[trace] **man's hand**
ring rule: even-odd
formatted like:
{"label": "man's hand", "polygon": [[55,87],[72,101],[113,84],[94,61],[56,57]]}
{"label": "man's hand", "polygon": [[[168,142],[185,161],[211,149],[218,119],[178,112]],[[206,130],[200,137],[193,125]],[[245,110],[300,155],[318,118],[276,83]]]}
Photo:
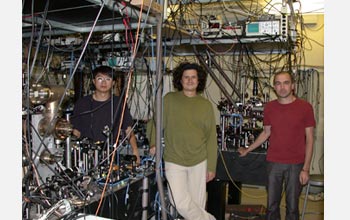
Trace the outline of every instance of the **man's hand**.
{"label": "man's hand", "polygon": [[134,150],[133,151],[133,155],[135,155],[137,159],[136,160],[136,165],[139,166],[140,166],[141,162],[141,161],[138,149]]}
{"label": "man's hand", "polygon": [[154,145],[152,145],[149,150],[150,155],[153,156],[155,155],[156,151],[156,146]]}
{"label": "man's hand", "polygon": [[213,172],[208,171],[206,177],[206,182],[208,182],[214,179],[214,178],[216,174],[217,173]]}
{"label": "man's hand", "polygon": [[303,185],[307,184],[309,180],[310,176],[309,177],[309,172],[304,170],[303,169],[300,173],[299,178],[300,183]]}
{"label": "man's hand", "polygon": [[238,150],[239,153],[241,157],[243,157],[247,155],[248,153],[248,149],[243,147],[239,147]]}
{"label": "man's hand", "polygon": [[81,134],[80,131],[76,130],[78,129],[73,129],[72,133],[76,138],[80,138]]}

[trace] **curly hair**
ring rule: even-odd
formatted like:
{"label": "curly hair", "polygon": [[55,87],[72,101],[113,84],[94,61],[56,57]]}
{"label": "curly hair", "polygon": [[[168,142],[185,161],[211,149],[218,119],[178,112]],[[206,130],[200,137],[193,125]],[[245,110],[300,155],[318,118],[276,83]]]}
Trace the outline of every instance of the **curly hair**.
{"label": "curly hair", "polygon": [[196,63],[182,62],[173,70],[173,85],[178,91],[182,91],[183,89],[183,87],[181,83],[182,76],[184,71],[187,70],[196,70],[198,75],[198,81],[199,83],[197,88],[196,89],[197,92],[203,92],[205,88],[208,74],[205,72],[204,68],[197,64]]}

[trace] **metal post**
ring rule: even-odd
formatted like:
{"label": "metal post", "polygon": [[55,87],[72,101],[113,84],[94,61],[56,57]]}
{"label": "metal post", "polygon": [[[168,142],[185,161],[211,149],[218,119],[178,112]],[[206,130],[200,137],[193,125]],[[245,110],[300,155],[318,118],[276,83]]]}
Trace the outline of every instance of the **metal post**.
{"label": "metal post", "polygon": [[161,148],[162,146],[161,137],[163,125],[162,124],[162,92],[163,88],[162,71],[162,66],[161,68],[162,60],[162,13],[157,15],[157,39],[156,46],[157,50],[156,52],[157,64],[156,77],[157,81],[156,83],[157,87],[156,94],[156,146],[156,170],[155,168],[156,175],[156,179],[160,197],[161,207],[162,220],[167,220],[167,217],[165,205],[165,199],[163,185],[163,180],[162,180],[160,167],[161,163]]}
{"label": "metal post", "polygon": [[149,184],[148,177],[144,176],[143,181],[143,188],[142,186],[143,191],[142,196],[142,220],[147,220],[148,214],[148,206],[149,190]]}
{"label": "metal post", "polygon": [[[72,155],[71,142],[71,138],[69,135],[66,139],[66,167],[68,168],[72,168]],[[68,114],[70,113],[66,114],[66,119],[69,123],[70,119],[70,114]]]}

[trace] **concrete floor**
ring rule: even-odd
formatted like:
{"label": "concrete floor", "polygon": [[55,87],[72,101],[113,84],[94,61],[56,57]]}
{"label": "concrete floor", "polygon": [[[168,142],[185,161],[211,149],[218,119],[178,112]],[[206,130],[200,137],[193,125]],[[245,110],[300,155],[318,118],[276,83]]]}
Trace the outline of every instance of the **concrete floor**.
{"label": "concrete floor", "polygon": [[[266,191],[264,187],[256,186],[242,185],[241,192],[241,205],[247,204],[254,205],[262,205],[266,207],[266,203],[267,197]],[[304,220],[323,220],[324,218],[323,214],[324,210],[324,205],[323,192],[315,194],[309,194]],[[285,203],[285,198],[283,197],[281,204],[281,220],[285,220],[285,214],[286,210]],[[300,216],[302,211],[305,197],[303,192],[300,198],[299,204]]]}
{"label": "concrete floor", "polygon": [[[267,194],[264,186],[247,185],[243,184],[240,190],[241,192],[240,205],[247,207],[254,207],[250,209],[256,211],[259,207],[263,206],[261,210],[267,207],[266,200],[267,202]],[[310,192],[309,199],[307,205],[306,212],[304,220],[324,220],[324,216],[323,214],[324,210],[323,187],[317,187],[320,189],[312,190],[310,188]],[[249,220],[258,220],[262,219],[253,215],[248,217],[245,214],[241,216],[246,218],[230,217],[230,213],[226,212],[224,220],[240,219]],[[285,220],[285,214],[286,210],[285,203],[285,196],[282,199],[280,210],[281,208],[281,220]],[[303,191],[299,201],[300,220],[301,220],[301,214],[303,207],[304,201],[305,195],[304,197],[305,192]],[[158,217],[152,216],[151,220],[159,219]],[[216,203],[220,203],[219,199],[215,198]],[[226,205],[226,210],[231,209],[227,207],[231,205]],[[262,214],[264,210],[258,213]],[[219,193],[219,191],[216,192]]]}

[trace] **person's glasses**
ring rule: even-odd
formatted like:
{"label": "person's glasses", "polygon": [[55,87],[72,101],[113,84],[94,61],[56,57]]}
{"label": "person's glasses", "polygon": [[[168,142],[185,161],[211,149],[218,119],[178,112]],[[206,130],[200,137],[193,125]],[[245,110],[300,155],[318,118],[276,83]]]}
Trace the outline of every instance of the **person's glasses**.
{"label": "person's glasses", "polygon": [[97,77],[96,80],[101,83],[101,82],[106,81],[107,82],[111,82],[112,80],[112,78],[108,77]]}

